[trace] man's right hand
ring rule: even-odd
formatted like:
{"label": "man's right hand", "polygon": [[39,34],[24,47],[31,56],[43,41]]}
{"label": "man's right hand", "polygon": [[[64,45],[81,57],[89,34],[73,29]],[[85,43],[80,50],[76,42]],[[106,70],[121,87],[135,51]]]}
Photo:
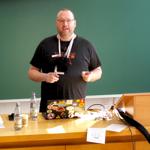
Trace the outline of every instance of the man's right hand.
{"label": "man's right hand", "polygon": [[50,73],[48,73],[44,76],[47,76],[45,78],[45,82],[49,83],[53,83],[58,81],[59,79],[59,75],[58,74],[54,72],[55,73],[52,72]]}

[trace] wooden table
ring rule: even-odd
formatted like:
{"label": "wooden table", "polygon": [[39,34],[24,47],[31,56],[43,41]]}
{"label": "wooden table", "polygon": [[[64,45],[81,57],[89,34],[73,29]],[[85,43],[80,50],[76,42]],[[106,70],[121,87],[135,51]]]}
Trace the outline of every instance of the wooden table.
{"label": "wooden table", "polygon": [[[122,132],[106,132],[106,144],[97,144],[86,142],[87,129],[90,127],[97,127],[101,128],[113,123],[122,123],[120,120],[114,119],[110,121],[91,120],[83,119],[66,119],[62,120],[58,119],[52,120],[45,120],[40,113],[37,121],[33,121],[29,119],[28,127],[24,127],[19,131],[14,131],[14,121],[9,121],[7,115],[2,115],[3,121],[4,119],[4,124],[5,128],[0,129],[0,149],[15,150],[32,150],[30,149],[37,150],[73,150],[77,149],[86,150],[100,149],[109,150],[115,149],[128,150],[135,148],[136,150],[150,150],[150,146],[141,133],[133,127],[131,127],[132,137],[129,128],[124,129]],[[146,127],[149,131],[150,131],[150,127]],[[143,143],[145,148],[143,149]]]}

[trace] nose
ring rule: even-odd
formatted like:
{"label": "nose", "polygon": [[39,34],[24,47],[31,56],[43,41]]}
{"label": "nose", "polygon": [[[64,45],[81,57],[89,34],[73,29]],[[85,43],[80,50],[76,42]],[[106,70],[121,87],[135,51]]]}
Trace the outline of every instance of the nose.
{"label": "nose", "polygon": [[69,22],[66,20],[64,20],[63,24],[66,25],[68,25]]}

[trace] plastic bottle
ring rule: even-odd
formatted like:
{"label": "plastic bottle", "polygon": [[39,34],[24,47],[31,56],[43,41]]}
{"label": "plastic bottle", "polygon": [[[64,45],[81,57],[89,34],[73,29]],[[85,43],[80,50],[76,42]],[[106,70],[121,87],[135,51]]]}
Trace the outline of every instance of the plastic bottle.
{"label": "plastic bottle", "polygon": [[17,102],[15,107],[14,114],[14,129],[16,130],[20,130],[22,127],[22,116],[20,107],[20,103]]}
{"label": "plastic bottle", "polygon": [[32,95],[30,103],[30,118],[33,120],[37,120],[38,114],[38,104],[35,92],[33,92]]}

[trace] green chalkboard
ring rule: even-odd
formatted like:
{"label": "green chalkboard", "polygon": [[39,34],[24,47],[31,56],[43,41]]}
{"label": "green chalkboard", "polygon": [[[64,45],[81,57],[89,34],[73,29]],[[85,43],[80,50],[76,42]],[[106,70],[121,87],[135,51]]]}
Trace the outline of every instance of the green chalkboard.
{"label": "green chalkboard", "polygon": [[75,14],[77,21],[77,26],[76,33],[84,37],[91,41],[95,46],[97,48],[98,54],[102,62],[103,74],[102,79],[94,83],[88,84],[88,95],[118,94],[132,92],[150,92],[150,21],[149,17],[150,13],[150,0],[73,0],[29,0],[31,1],[23,0],[1,0],[0,3],[0,100],[9,99],[26,98],[30,97],[32,91],[35,91],[40,97],[40,83],[35,83],[28,79],[27,73],[29,66],[29,62],[32,57],[36,47],[41,40],[46,37],[56,33],[55,26],[55,17],[58,10],[62,8],[70,8]]}

